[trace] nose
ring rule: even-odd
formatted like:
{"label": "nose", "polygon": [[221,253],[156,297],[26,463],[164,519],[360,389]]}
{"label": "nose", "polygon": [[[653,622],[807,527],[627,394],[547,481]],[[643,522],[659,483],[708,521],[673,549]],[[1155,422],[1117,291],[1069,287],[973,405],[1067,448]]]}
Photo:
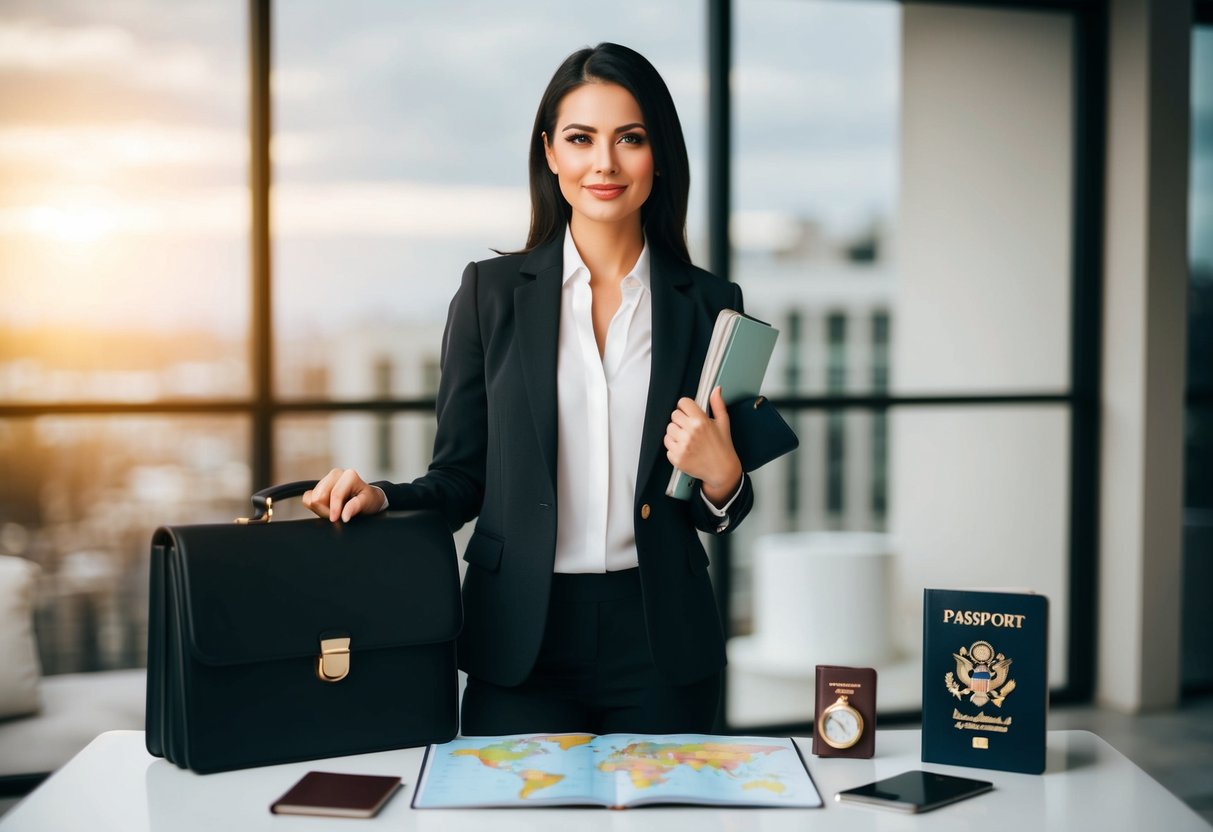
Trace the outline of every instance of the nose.
{"label": "nose", "polygon": [[595,167],[595,173],[610,175],[617,172],[617,166],[614,146],[612,142],[607,141],[599,144]]}

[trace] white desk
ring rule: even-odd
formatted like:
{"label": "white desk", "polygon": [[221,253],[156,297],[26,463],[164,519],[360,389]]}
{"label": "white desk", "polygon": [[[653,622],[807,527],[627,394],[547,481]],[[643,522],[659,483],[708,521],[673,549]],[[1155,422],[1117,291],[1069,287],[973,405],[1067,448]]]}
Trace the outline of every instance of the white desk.
{"label": "white desk", "polygon": [[[0,820],[0,832],[91,830],[188,832],[222,830],[410,830],[492,830],[502,832],[540,830],[698,832],[839,830],[1024,831],[1083,829],[1130,830],[1163,829],[1170,831],[1210,829],[1201,818],[1102,739],[1085,731],[1052,731],[1048,738],[1048,770],[1041,776],[923,764],[919,760],[919,731],[879,731],[876,757],[872,760],[823,760],[810,755],[807,741],[798,741],[827,806],[816,810],[667,807],[613,811],[599,809],[411,810],[410,804],[423,752],[418,748],[201,776],[146,754],[142,731],[120,731],[103,734]],[[374,820],[272,816],[268,805],[308,770],[400,775],[406,784]],[[835,792],[915,767],[994,781],[995,791],[919,816],[833,803]]]}

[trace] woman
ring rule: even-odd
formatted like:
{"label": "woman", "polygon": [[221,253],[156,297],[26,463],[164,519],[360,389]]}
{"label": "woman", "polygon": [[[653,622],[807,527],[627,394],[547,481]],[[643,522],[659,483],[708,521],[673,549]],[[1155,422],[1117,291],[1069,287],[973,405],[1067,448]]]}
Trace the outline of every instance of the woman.
{"label": "woman", "polygon": [[[722,308],[742,309],[740,289],[691,265],[684,238],[690,172],[681,127],[668,89],[649,61],[626,47],[606,43],[571,54],[553,76],[538,109],[530,150],[531,226],[525,250],[467,266],[450,308],[444,339],[433,461],[426,475],[408,484],[366,483],[355,471],[335,469],[304,497],[305,506],[334,522],[385,509],[437,509],[454,528],[478,518],[463,558],[469,563],[463,586],[465,623],[458,646],[460,667],[468,673],[460,730],[466,735],[577,731],[666,733],[711,731],[719,700],[725,647],[698,529],[716,535],[735,528],[752,506],[753,494],[730,440],[728,418],[719,389],[712,393],[710,419],[692,400],[716,315]],[[702,482],[688,503],[664,496],[673,464]]]}

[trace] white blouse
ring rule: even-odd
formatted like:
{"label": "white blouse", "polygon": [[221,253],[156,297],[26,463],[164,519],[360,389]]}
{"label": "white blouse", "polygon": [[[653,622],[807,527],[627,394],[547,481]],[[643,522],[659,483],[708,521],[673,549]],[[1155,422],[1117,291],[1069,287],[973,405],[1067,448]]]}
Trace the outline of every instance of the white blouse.
{"label": "white blouse", "polygon": [[600,359],[592,323],[590,275],[567,228],[564,243],[557,369],[558,438],[557,465],[557,534],[554,569],[560,573],[597,573],[627,569],[638,566],[633,519],[633,507],[651,365],[652,328],[649,253],[647,241],[637,261],[621,283],[621,302],[608,327],[604,353]]}

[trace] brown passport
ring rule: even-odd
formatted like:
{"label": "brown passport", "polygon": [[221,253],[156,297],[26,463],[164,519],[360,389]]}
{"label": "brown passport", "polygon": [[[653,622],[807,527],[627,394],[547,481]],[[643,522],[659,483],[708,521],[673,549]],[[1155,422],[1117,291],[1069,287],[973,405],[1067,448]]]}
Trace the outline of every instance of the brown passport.
{"label": "brown passport", "polygon": [[401,785],[401,777],[319,772],[314,771],[308,773],[269,807],[273,813],[361,818],[373,817]]}
{"label": "brown passport", "polygon": [[876,722],[876,687],[877,675],[875,669],[825,665],[817,665],[816,670],[816,696],[812,753],[818,756],[850,758],[870,758],[874,755]]}

